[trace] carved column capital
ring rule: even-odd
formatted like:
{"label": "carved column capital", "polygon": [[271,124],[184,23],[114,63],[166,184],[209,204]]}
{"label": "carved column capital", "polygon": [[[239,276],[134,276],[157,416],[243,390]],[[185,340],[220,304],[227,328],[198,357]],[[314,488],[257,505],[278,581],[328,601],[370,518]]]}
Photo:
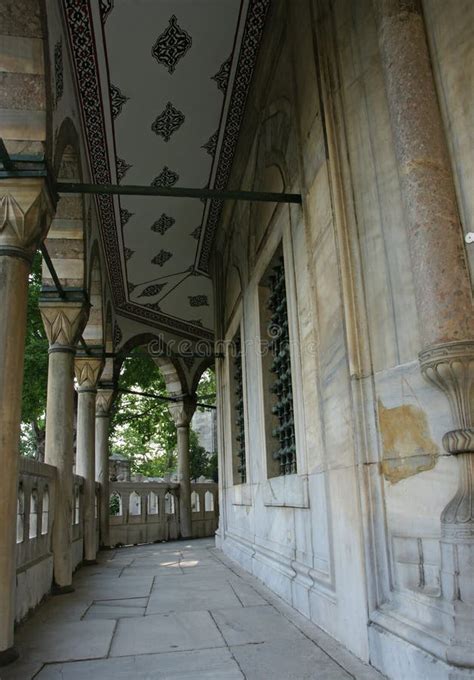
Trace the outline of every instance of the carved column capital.
{"label": "carved column capital", "polygon": [[111,409],[115,393],[114,387],[106,387],[99,385],[97,392],[96,401],[96,417],[108,417],[110,414],[110,409]]}
{"label": "carved column capital", "polygon": [[197,401],[196,395],[187,395],[178,401],[169,403],[169,409],[172,417],[177,427],[185,427],[189,425],[196,409]]}
{"label": "carved column capital", "polygon": [[456,494],[444,509],[441,516],[443,536],[452,539],[474,539],[474,500],[473,495],[474,483],[474,390],[474,341],[461,341],[443,344],[428,348],[421,352],[419,357],[422,374],[432,384],[444,392],[449,402],[456,429],[446,433],[443,438],[443,444],[447,452],[458,456],[460,467],[459,485]]}
{"label": "carved column capital", "polygon": [[78,384],[77,391],[96,391],[97,384],[104,365],[103,357],[97,357],[80,354],[82,355],[76,355],[74,363],[75,376]]}
{"label": "carved column capital", "polygon": [[5,254],[31,260],[38,246],[47,234],[54,212],[54,206],[44,178],[25,178],[20,180],[16,179],[3,179],[0,195],[0,255]]}
{"label": "carved column capital", "polygon": [[75,352],[75,346],[84,329],[87,322],[90,306],[84,291],[75,291],[74,294],[68,292],[68,301],[60,299],[56,294],[42,293],[39,304],[41,314],[46,332],[50,345],[50,351],[68,351]]}
{"label": "carved column capital", "polygon": [[446,433],[443,439],[443,444],[447,452],[454,454],[467,452],[474,453],[474,432],[473,428],[474,406],[474,341],[462,341],[443,344],[425,349],[420,353],[419,358],[422,374],[429,382],[444,392],[449,402],[454,421],[457,426],[455,430]]}

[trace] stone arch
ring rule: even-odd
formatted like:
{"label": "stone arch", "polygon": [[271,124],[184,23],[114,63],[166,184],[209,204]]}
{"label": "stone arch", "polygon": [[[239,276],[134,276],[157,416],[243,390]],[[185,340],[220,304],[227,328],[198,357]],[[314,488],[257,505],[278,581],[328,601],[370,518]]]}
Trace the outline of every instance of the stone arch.
{"label": "stone arch", "polygon": [[[186,393],[187,388],[187,384],[184,372],[178,360],[168,355],[166,343],[153,333],[141,333],[131,338],[124,343],[116,359],[116,375],[127,354],[134,348],[154,343],[153,348],[155,353],[152,357],[154,361],[160,370],[164,378],[168,393],[172,396],[177,396]],[[159,356],[157,352],[163,352],[163,356]]]}
{"label": "stone arch", "polygon": [[[291,137],[294,132],[292,122],[293,118],[291,101],[281,96],[269,104],[261,113],[257,136],[258,142],[256,150],[252,184],[253,190],[273,191],[279,193],[285,191],[289,184],[289,177],[295,174],[290,172],[290,167],[297,163],[297,159],[292,157],[295,153],[290,143]],[[258,250],[268,226],[279,207],[276,203],[254,203],[250,208],[249,253],[252,257]]]}
{"label": "stone arch", "polygon": [[[45,244],[59,279],[63,287],[84,290],[86,286],[85,255],[85,204],[83,195],[74,195],[64,194],[59,197],[56,211]],[[80,152],[80,140],[79,135],[71,120],[67,117],[61,125],[58,132],[53,163],[54,175],[59,180],[83,182],[83,177]],[[45,289],[55,288],[55,284],[47,267],[43,261],[43,285]]]}
{"label": "stone arch", "polygon": [[202,376],[207,369],[211,368],[214,370],[215,361],[215,357],[205,357],[198,365],[192,379],[191,389],[191,393],[195,394]]}

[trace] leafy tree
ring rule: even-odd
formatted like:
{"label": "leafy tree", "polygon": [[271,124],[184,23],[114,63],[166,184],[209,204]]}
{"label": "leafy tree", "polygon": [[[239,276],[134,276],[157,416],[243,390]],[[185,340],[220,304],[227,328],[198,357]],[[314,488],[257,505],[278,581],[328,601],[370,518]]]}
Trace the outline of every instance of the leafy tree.
{"label": "leafy tree", "polygon": [[[121,392],[115,402],[111,425],[111,448],[114,452],[132,458],[131,471],[148,476],[163,476],[176,470],[176,428],[170,414],[167,401]],[[120,388],[157,395],[167,396],[165,381],[151,356],[137,348],[123,363],[119,380]]]}
{"label": "leafy tree", "polygon": [[41,274],[42,258],[38,252],[34,258],[29,280],[27,315],[27,324],[25,348],[24,377],[22,399],[22,427],[20,441],[20,451],[25,455],[33,456],[41,460],[44,460],[45,421],[48,367],[48,343],[39,308],[39,298],[41,287]]}

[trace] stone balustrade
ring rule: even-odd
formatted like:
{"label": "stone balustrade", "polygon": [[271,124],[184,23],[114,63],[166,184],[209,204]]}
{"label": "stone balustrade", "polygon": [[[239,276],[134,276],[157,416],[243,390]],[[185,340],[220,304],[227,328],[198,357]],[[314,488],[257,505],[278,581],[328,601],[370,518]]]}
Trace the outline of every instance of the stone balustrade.
{"label": "stone balustrade", "polygon": [[[179,484],[171,482],[110,482],[111,511],[110,520],[110,542],[112,546],[171,540],[178,538],[180,521],[179,510]],[[218,526],[218,515],[217,484],[210,482],[197,482],[191,484],[192,538],[213,536]]]}

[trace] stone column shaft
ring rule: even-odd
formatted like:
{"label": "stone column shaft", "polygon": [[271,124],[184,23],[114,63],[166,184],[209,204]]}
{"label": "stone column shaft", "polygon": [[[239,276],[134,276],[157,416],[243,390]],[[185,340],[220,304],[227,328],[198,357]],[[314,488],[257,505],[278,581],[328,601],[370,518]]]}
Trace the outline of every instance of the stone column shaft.
{"label": "stone column shaft", "polygon": [[180,485],[180,516],[181,534],[183,538],[188,538],[192,536],[191,492],[190,475],[189,450],[190,431],[190,423],[177,426],[177,446],[178,468],[178,477]]}
{"label": "stone column shaft", "polygon": [[75,344],[83,329],[87,318],[88,308],[82,292],[77,292],[78,301],[65,302],[54,296],[41,298],[40,305],[41,313],[50,344],[49,355],[46,422],[45,462],[57,468],[53,529],[52,535],[54,584],[56,593],[68,592],[72,591],[72,536],[73,490],[73,437],[74,415],[74,366]]}
{"label": "stone column shaft", "polygon": [[178,477],[180,485],[180,529],[182,538],[190,538],[192,534],[191,490],[190,479],[189,446],[190,423],[196,407],[196,397],[193,395],[185,397],[182,401],[170,404],[169,408],[177,428],[177,446],[178,468]]}
{"label": "stone column shaft", "polygon": [[15,595],[16,561],[15,556],[19,455],[18,449],[21,415],[22,386],[29,264],[24,260],[14,257],[2,257],[0,252],[0,287],[1,301],[0,324],[0,455],[2,471],[0,479],[0,654],[13,647],[13,624],[15,616]]}
{"label": "stone column shaft", "polygon": [[28,285],[28,276],[32,259],[39,244],[47,232],[53,211],[52,203],[41,179],[2,180],[2,193],[0,197],[0,462],[1,466],[0,485],[0,666],[12,661],[17,655],[13,647],[14,635],[16,571],[16,522],[19,464],[19,447],[24,354]]}
{"label": "stone column shaft", "polygon": [[472,312],[472,296],[454,184],[444,128],[436,92],[422,14],[419,0],[374,0],[380,48],[393,136],[407,221],[407,232],[424,347],[474,338],[474,316]]}
{"label": "stone column shaft", "polygon": [[102,546],[110,547],[109,518],[109,442],[110,410],[114,394],[113,389],[103,388],[99,387],[96,400],[96,441],[95,439],[96,452],[95,467],[96,479],[100,484],[100,542]]}
{"label": "stone column shaft", "polygon": [[95,429],[96,387],[98,378],[103,366],[102,359],[85,356],[77,356],[75,362],[75,371],[78,384],[77,390],[78,394],[76,451],[76,473],[84,478],[84,563],[91,564],[96,563],[96,537],[95,500]]}

